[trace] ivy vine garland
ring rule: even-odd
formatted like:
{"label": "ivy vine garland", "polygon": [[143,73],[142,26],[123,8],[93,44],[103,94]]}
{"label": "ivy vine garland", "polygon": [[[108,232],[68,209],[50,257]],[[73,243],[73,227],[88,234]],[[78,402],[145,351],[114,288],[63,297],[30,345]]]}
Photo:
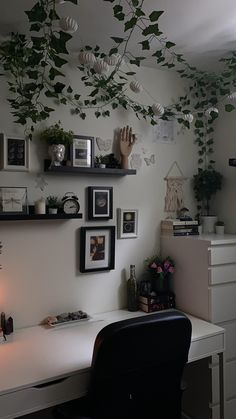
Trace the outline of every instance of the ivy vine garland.
{"label": "ivy vine garland", "polygon": [[[0,44],[0,61],[3,75],[8,77],[7,81],[11,95],[9,101],[16,122],[25,126],[30,122],[34,124],[47,119],[55,109],[45,105],[45,96],[56,100],[60,104],[70,106],[72,113],[85,120],[87,109],[93,109],[96,117],[109,117],[111,110],[120,107],[133,110],[138,118],[143,118],[153,125],[157,123],[157,119],[169,120],[174,118],[188,129],[194,117],[194,130],[199,150],[199,167],[212,170],[214,162],[211,158],[213,151],[213,122],[218,116],[217,104],[226,98],[225,110],[230,113],[235,107],[231,102],[236,101],[236,93],[231,93],[236,86],[236,51],[229,57],[221,60],[225,65],[222,73],[216,74],[200,71],[188,64],[183,55],[175,52],[175,44],[167,39],[160,29],[158,22],[164,11],[154,11],[147,16],[143,8],[144,0],[102,0],[112,4],[113,16],[124,25],[124,37],[111,36],[114,46],[106,53],[97,45],[93,47],[86,44],[78,56],[78,69],[82,74],[81,79],[89,92],[85,99],[69,85],[63,82],[64,74],[63,69],[69,61],[65,58],[69,53],[66,45],[78,27],[77,22],[69,16],[61,19],[58,13],[61,0],[38,0],[31,10],[25,12],[29,22],[29,36],[12,32],[11,39]],[[142,92],[142,86],[135,78],[134,66],[140,66],[145,60],[154,43],[160,45],[151,55],[156,58],[157,65],[170,69],[176,67],[181,77],[190,80],[189,92],[177,100],[175,104],[164,108],[159,104],[145,105],[128,97],[129,89],[136,93]],[[142,39],[139,43],[142,51],[142,56],[134,56],[129,50],[129,43],[134,31],[139,31]],[[67,0],[76,6],[78,6],[78,0]],[[32,124],[30,138],[34,129]],[[128,65],[128,70],[123,69]]]}

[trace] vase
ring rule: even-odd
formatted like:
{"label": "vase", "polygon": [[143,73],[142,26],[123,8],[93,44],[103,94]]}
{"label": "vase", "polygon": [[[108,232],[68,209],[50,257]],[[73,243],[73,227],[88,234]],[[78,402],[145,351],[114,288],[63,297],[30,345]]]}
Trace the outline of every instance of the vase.
{"label": "vase", "polygon": [[49,155],[51,158],[51,162],[50,167],[61,166],[61,163],[64,159],[65,153],[65,146],[62,144],[52,144],[51,146],[50,144],[48,151]]}
{"label": "vase", "polygon": [[152,291],[154,291],[157,293],[167,292],[170,291],[170,282],[171,274],[166,274],[164,275],[158,274],[154,275],[153,275],[151,279],[151,285]]}
{"label": "vase", "polygon": [[208,234],[214,233],[215,231],[215,224],[217,221],[217,216],[202,216],[201,219],[202,224],[203,228],[203,233]]}
{"label": "vase", "polygon": [[216,234],[220,235],[224,235],[224,228],[226,227],[219,225],[221,226],[217,226],[216,224],[215,228]]}

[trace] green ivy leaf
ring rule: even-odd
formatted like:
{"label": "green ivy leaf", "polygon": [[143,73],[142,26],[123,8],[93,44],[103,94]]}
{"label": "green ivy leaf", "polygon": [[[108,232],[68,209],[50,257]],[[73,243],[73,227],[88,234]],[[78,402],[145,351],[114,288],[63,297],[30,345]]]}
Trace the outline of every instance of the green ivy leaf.
{"label": "green ivy leaf", "polygon": [[159,28],[158,24],[153,24],[155,25],[150,25],[145,28],[142,32],[143,35],[145,36],[153,34],[157,36],[159,36],[163,33],[159,30]]}
{"label": "green ivy leaf", "polygon": [[39,32],[41,30],[42,26],[40,23],[35,23],[30,26],[30,31],[34,31]]}
{"label": "green ivy leaf", "polygon": [[139,4],[139,0],[131,0],[134,7],[137,7]]}
{"label": "green ivy leaf", "polygon": [[137,19],[136,17],[132,17],[130,20],[125,23],[125,28],[124,30],[126,31],[133,28],[136,24],[137,23]]}
{"label": "green ivy leaf", "polygon": [[225,106],[225,110],[226,112],[230,112],[234,110],[235,108],[235,106],[231,104],[226,104]]}
{"label": "green ivy leaf", "polygon": [[136,13],[135,13],[137,17],[145,16],[145,14],[142,10],[141,8],[136,8]]}
{"label": "green ivy leaf", "polygon": [[54,89],[55,93],[61,93],[63,90],[65,86],[66,85],[60,82],[58,82],[54,85]]}
{"label": "green ivy leaf", "polygon": [[119,44],[123,42],[124,42],[124,38],[118,37],[111,37],[111,38],[114,42]]}
{"label": "green ivy leaf", "polygon": [[163,11],[153,11],[149,16],[150,21],[153,22],[158,20],[160,16],[165,12]]}
{"label": "green ivy leaf", "polygon": [[44,4],[41,2],[37,2],[33,8],[29,11],[27,11],[25,12],[30,22],[43,22],[45,21],[47,17],[47,13],[45,11]]}
{"label": "green ivy leaf", "polygon": [[175,46],[176,44],[172,42],[168,41],[166,43],[166,48],[170,49],[171,48]]}
{"label": "green ivy leaf", "polygon": [[142,50],[150,50],[150,45],[148,40],[144,40],[146,41],[142,41],[138,43],[142,45]]}

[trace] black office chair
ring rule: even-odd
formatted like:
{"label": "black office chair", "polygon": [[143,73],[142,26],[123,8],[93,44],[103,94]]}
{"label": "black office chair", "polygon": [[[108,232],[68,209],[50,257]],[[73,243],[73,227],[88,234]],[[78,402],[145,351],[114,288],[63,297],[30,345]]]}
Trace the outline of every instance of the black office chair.
{"label": "black office chair", "polygon": [[87,397],[57,407],[55,415],[57,419],[83,419],[87,418],[100,419],[181,419],[181,400],[182,396],[181,381],[184,367],[188,359],[188,353],[191,341],[191,321],[184,315],[176,310],[168,312],[162,312],[112,323],[101,330],[95,340],[92,363],[90,387]]}

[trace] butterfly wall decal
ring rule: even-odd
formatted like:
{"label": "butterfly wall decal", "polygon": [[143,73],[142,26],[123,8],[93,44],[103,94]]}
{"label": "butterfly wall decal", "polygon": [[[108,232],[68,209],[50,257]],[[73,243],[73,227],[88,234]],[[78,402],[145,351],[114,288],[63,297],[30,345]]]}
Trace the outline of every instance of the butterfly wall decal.
{"label": "butterfly wall decal", "polygon": [[102,151],[108,152],[106,151],[110,150],[112,144],[112,140],[110,139],[103,140],[102,138],[98,137],[96,139],[96,143],[99,150]]}
{"label": "butterfly wall decal", "polygon": [[150,166],[151,164],[155,164],[155,155],[153,154],[148,158],[149,157],[144,157],[144,160],[147,166]]}

